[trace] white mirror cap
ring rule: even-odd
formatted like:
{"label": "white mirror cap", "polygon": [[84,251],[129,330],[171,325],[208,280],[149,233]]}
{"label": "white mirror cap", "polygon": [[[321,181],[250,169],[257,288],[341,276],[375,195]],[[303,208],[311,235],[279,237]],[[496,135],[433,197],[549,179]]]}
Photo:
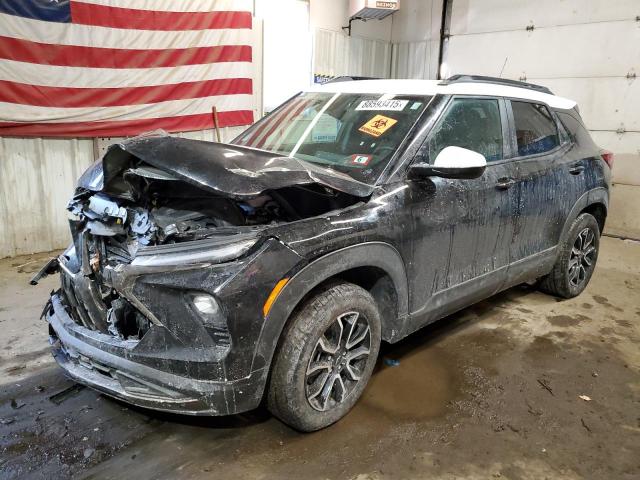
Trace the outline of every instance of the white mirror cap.
{"label": "white mirror cap", "polygon": [[451,168],[474,168],[486,166],[486,158],[481,154],[471,150],[455,146],[447,146],[437,156],[433,165],[434,167]]}

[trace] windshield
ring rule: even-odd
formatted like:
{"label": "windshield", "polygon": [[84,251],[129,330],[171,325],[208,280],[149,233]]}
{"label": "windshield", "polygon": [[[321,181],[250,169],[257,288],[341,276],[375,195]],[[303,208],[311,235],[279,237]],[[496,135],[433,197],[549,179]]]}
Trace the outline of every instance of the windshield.
{"label": "windshield", "polygon": [[266,150],[317,164],[348,175],[355,180],[371,185],[375,183],[402,141],[427,105],[431,97],[412,95],[329,93],[308,92],[302,93],[288,101],[271,114],[255,124],[234,140],[233,144]]}

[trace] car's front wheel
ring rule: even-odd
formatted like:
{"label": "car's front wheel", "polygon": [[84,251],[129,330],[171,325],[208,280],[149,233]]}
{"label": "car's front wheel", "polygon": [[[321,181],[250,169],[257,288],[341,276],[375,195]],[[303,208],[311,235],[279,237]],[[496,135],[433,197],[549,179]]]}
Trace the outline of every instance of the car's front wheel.
{"label": "car's front wheel", "polygon": [[272,413],[286,423],[301,431],[313,431],[326,427],[343,417],[353,406],[361,395],[370,377],[375,365],[381,338],[380,316],[374,300],[366,290],[351,283],[335,283],[322,288],[309,298],[293,315],[286,327],[274,362],[268,395],[268,405]]}
{"label": "car's front wheel", "polygon": [[571,298],[580,294],[586,287],[594,271],[599,251],[600,229],[597,221],[591,214],[583,213],[574,220],[564,241],[560,246],[560,251],[553,270],[540,281],[540,289],[553,295],[565,298]]}

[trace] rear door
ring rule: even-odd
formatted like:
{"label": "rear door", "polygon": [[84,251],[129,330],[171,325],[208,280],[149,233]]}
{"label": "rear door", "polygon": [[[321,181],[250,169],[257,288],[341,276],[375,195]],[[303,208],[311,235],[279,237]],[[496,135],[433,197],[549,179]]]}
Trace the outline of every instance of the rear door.
{"label": "rear door", "polygon": [[555,250],[565,221],[580,192],[584,191],[583,179],[584,165],[579,161],[574,161],[566,154],[570,149],[569,138],[556,116],[546,105],[524,100],[509,100],[507,106],[511,135],[511,146],[517,166],[517,173],[514,186],[519,198],[517,212],[514,222],[514,236],[510,251],[511,263],[507,283],[516,284],[546,272],[555,260]]}

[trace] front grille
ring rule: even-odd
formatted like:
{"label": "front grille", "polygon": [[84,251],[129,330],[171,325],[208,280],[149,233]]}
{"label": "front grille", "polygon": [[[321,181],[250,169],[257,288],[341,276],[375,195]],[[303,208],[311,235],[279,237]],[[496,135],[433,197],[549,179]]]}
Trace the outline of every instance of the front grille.
{"label": "front grille", "polygon": [[123,339],[141,339],[149,328],[149,322],[145,316],[137,310],[134,306],[112,289],[105,294],[100,293],[101,289],[94,279],[87,277],[82,277],[82,281],[77,281],[62,269],[61,274],[61,298],[67,312],[76,323],[89,329],[111,334],[116,337]]}
{"label": "front grille", "polygon": [[91,329],[95,329],[95,324],[91,319],[88,312],[83,305],[78,299],[75,292],[72,278],[63,270],[61,270],[61,298],[67,312],[76,323]]}

